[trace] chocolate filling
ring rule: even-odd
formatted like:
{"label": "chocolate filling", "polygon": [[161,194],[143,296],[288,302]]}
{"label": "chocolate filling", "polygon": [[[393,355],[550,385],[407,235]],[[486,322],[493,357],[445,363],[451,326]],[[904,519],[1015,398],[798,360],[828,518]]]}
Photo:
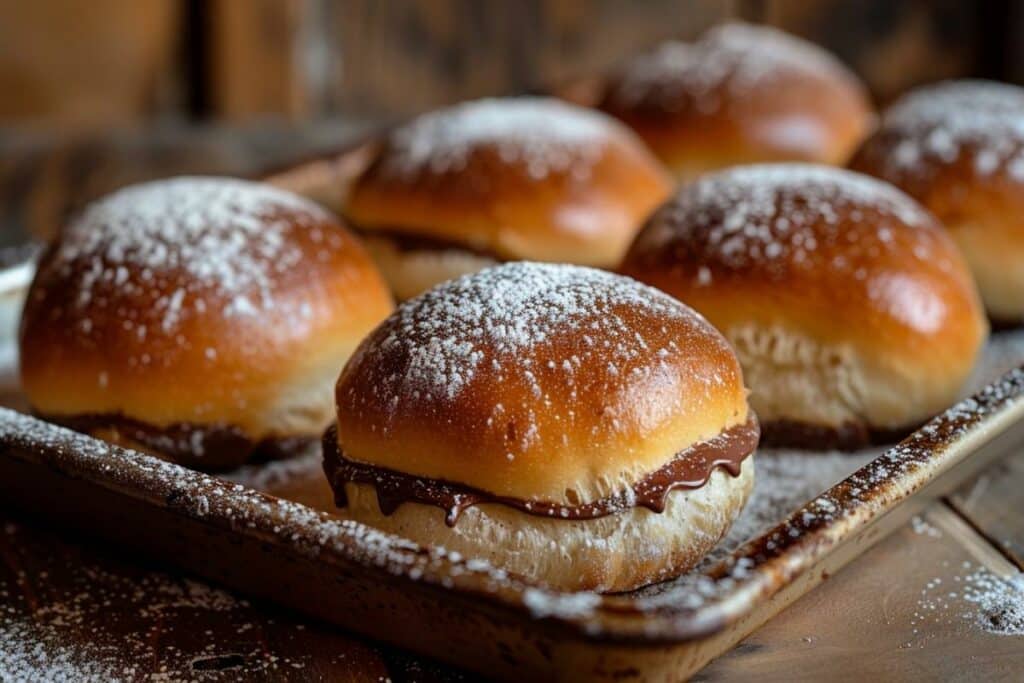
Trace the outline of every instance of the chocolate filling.
{"label": "chocolate filling", "polygon": [[82,433],[91,434],[101,430],[108,430],[156,454],[178,463],[199,465],[206,469],[219,469],[237,466],[248,461],[264,461],[286,459],[304,453],[317,439],[311,436],[270,437],[257,440],[252,439],[238,426],[220,423],[200,424],[181,422],[163,426],[157,426],[116,413],[105,414],[51,415],[39,414],[40,418]]}
{"label": "chocolate filling", "polygon": [[499,503],[533,515],[571,520],[587,520],[602,517],[635,507],[645,507],[657,513],[664,511],[669,493],[676,489],[698,489],[708,481],[714,469],[721,467],[734,477],[740,474],[742,461],[753,453],[758,443],[760,427],[752,413],[747,423],[731,427],[711,439],[697,443],[675,455],[669,462],[649,474],[625,491],[587,503],[573,505],[503,496],[448,481],[415,476],[350,460],[343,455],[338,444],[336,427],[329,428],[323,439],[324,470],[335,495],[337,507],[346,507],[348,502],[344,484],[350,482],[373,485],[381,513],[390,516],[402,503],[411,502],[435,506],[445,511],[445,523],[452,528],[465,508],[484,503]]}

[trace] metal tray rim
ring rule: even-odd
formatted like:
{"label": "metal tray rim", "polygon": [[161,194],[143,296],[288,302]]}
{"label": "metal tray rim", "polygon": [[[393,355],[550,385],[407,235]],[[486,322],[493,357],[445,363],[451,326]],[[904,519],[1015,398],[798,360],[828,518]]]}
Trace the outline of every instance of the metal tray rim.
{"label": "metal tray rim", "polygon": [[[877,521],[921,487],[970,456],[976,449],[1024,418],[1024,368],[1018,368],[941,414],[918,431],[806,505],[759,539],[752,540],[698,580],[714,594],[698,606],[659,605],[644,610],[642,597],[559,592],[505,575],[480,563],[437,548],[426,548],[329,514],[70,431],[8,409],[0,409],[0,455],[26,458],[105,488],[165,507],[202,523],[271,541],[297,554],[332,563],[353,564],[409,581],[435,586],[462,597],[488,600],[493,604],[570,631],[587,640],[642,644],[679,643],[711,636],[744,616],[829,554],[844,539]],[[239,518],[239,510],[257,509],[261,514]]]}

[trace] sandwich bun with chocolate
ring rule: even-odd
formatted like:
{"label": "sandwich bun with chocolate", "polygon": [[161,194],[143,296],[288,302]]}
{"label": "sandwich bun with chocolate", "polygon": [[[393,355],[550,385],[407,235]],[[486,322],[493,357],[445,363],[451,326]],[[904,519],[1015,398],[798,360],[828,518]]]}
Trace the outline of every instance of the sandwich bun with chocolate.
{"label": "sandwich bun with chocolate", "polygon": [[384,282],[358,241],[333,216],[307,200],[269,186],[230,178],[174,178],[128,187],[90,205],[62,231],[40,263],[25,304],[20,331],[20,367],[23,390],[34,411],[48,420],[200,469],[224,469],[253,458],[281,456],[315,442],[334,416],[331,376],[345,363],[355,346],[394,308]]}
{"label": "sandwich bun with chocolate", "polygon": [[1024,89],[1011,85],[971,80],[946,82],[917,89],[897,101],[885,112],[879,129],[863,146],[851,164],[854,169],[885,179],[911,195],[937,216],[962,251],[974,275],[990,318],[1003,325],[1018,325],[1024,322]]}
{"label": "sandwich bun with chocolate", "polygon": [[739,364],[724,338],[700,316],[667,295],[622,276],[583,267],[522,262],[503,265],[447,282],[404,304],[363,342],[339,377],[336,391],[338,424],[324,439],[325,471],[346,516],[426,545],[436,545],[487,561],[514,574],[563,589],[625,590],[680,573],[695,564],[727,531],[749,495],[755,473],[751,456],[758,438],[757,422],[748,407]]}
{"label": "sandwich bun with chocolate", "polygon": [[630,130],[604,114],[550,98],[516,97],[473,101],[423,115],[385,137],[374,160],[355,182],[345,206],[345,215],[360,232],[399,299],[409,298],[444,280],[505,261],[525,259],[614,268],[644,219],[671,191],[670,179],[664,169]]}
{"label": "sandwich bun with chocolate", "polygon": [[871,127],[874,117],[865,89],[854,74],[829,53],[813,44],[771,28],[728,23],[711,30],[695,43],[668,42],[625,63],[610,76],[597,106],[631,126],[680,180],[689,180],[705,172],[739,164],[769,161],[803,161],[843,165]]}
{"label": "sandwich bun with chocolate", "polygon": [[929,212],[894,187],[863,175],[829,167],[798,164],[768,164],[739,167],[706,176],[686,187],[650,218],[626,258],[621,271],[660,288],[703,313],[733,344],[752,392],[750,401],[762,422],[764,445],[853,449],[905,433],[954,402],[986,338],[987,326],[974,282],[956,247]]}

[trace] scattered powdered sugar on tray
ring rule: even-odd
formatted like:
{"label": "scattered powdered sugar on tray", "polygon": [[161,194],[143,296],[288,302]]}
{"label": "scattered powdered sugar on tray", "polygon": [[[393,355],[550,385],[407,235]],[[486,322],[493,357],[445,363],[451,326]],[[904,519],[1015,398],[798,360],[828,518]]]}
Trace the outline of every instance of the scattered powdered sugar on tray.
{"label": "scattered powdered sugar on tray", "polygon": [[[899,249],[909,257],[924,262],[938,262],[940,267],[949,269],[948,246],[927,214],[909,197],[887,183],[842,169],[799,163],[775,163],[744,166],[711,174],[688,185],[654,215],[632,249],[639,254],[657,254],[675,243],[680,245],[679,254],[689,254],[699,263],[732,269],[758,269],[770,273],[827,260],[832,270],[850,270],[856,280],[865,280],[862,253],[870,258]],[[697,271],[696,285],[705,286],[712,282],[706,267]],[[911,248],[902,233],[909,230],[915,234]]]}
{"label": "scattered powdered sugar on tray", "polygon": [[603,114],[551,98],[519,97],[477,100],[423,115],[395,131],[390,137],[379,170],[384,176],[411,179],[425,173],[436,174],[454,173],[463,170],[479,150],[486,147],[496,149],[501,161],[509,165],[520,165],[525,168],[529,177],[539,180],[551,175],[571,172],[575,176],[587,176],[591,166],[602,154],[604,144],[610,134],[621,135],[619,124]]}
{"label": "scattered powdered sugar on tray", "polygon": [[[151,299],[163,334],[174,333],[187,315],[201,314],[217,306],[224,316],[248,315],[274,307],[277,281],[308,258],[294,238],[300,233],[321,247],[323,256],[342,247],[342,237],[323,225],[332,220],[324,210],[306,199],[266,185],[228,178],[182,177],[130,186],[93,203],[67,227],[55,252],[42,266],[36,282],[41,289],[69,277],[75,278],[74,285],[59,284],[78,294],[65,313],[83,335],[92,331],[93,321],[83,312],[89,307],[116,307],[124,297]],[[137,326],[136,334],[146,335],[145,327]],[[132,330],[133,320],[125,320],[126,329]]]}
{"label": "scattered powdered sugar on tray", "polygon": [[829,453],[774,449],[762,449],[754,456],[755,476],[754,488],[750,499],[726,537],[698,566],[694,571],[699,573],[715,565],[751,539],[756,538],[781,522],[790,514],[879,455],[883,449],[874,449],[851,453],[834,452]]}
{"label": "scattered powdered sugar on tray", "polygon": [[971,170],[980,177],[1002,173],[1019,182],[1024,182],[1024,89],[1013,85],[977,80],[964,80],[945,82],[919,88],[902,97],[885,113],[876,144],[869,144],[865,151],[870,155],[879,155],[885,174],[891,178],[926,178],[940,168],[954,164],[963,158],[969,161]]}
{"label": "scattered powdered sugar on tray", "polygon": [[696,43],[668,42],[649,53],[633,59],[625,65],[610,97],[615,104],[626,107],[645,101],[671,112],[690,108],[702,114],[709,115],[731,106],[760,89],[770,88],[788,74],[820,74],[826,77],[848,79],[845,67],[830,54],[813,44],[769,27],[735,23],[716,27]]}
{"label": "scattered powdered sugar on tray", "polygon": [[536,618],[555,616],[566,618],[588,615],[601,603],[601,598],[598,594],[590,592],[562,593],[533,588],[528,588],[524,591],[522,599],[525,605]]}
{"label": "scattered powdered sugar on tray", "polygon": [[[12,448],[24,448],[43,453],[44,461],[57,463],[75,477],[105,480],[116,488],[143,491],[186,516],[205,520],[209,523],[274,536],[292,552],[306,557],[321,558],[326,553],[334,553],[392,574],[433,581],[450,586],[458,576],[473,575],[489,584],[505,584],[510,580],[506,572],[479,560],[465,558],[440,546],[422,547],[406,539],[391,535],[348,519],[343,519],[296,502],[270,496],[243,485],[198,472],[89,437],[12,410],[0,408],[0,442]],[[441,565],[446,568],[443,576],[438,572]]]}
{"label": "scattered powdered sugar on tray", "polygon": [[246,464],[235,470],[219,475],[225,480],[241,484],[259,491],[270,491],[296,480],[308,480],[312,475],[323,476],[323,469],[321,448],[318,441],[302,453],[289,458],[261,463]]}

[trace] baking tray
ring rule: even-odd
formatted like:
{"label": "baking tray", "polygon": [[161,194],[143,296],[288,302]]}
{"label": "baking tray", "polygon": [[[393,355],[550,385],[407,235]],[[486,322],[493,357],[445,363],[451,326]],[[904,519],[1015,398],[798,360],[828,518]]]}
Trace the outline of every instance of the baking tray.
{"label": "baking tray", "polygon": [[[918,512],[929,501],[948,492],[991,461],[1024,446],[1024,370],[1014,368],[886,452],[849,457],[844,461],[855,473],[798,508],[780,524],[692,574],[629,594],[562,593],[521,581],[481,562],[377,532],[336,514],[315,451],[283,463],[248,466],[222,477],[209,476],[69,431],[12,410],[0,409],[0,501],[26,514],[106,540],[121,549],[173,564],[232,588],[294,608],[317,619],[478,672],[507,679],[683,680]],[[369,145],[359,144],[343,154],[314,160],[269,176],[268,180],[338,209],[350,180],[367,158]],[[25,266],[0,299],[15,302],[32,267]],[[4,395],[7,405],[19,405],[15,390]]]}

